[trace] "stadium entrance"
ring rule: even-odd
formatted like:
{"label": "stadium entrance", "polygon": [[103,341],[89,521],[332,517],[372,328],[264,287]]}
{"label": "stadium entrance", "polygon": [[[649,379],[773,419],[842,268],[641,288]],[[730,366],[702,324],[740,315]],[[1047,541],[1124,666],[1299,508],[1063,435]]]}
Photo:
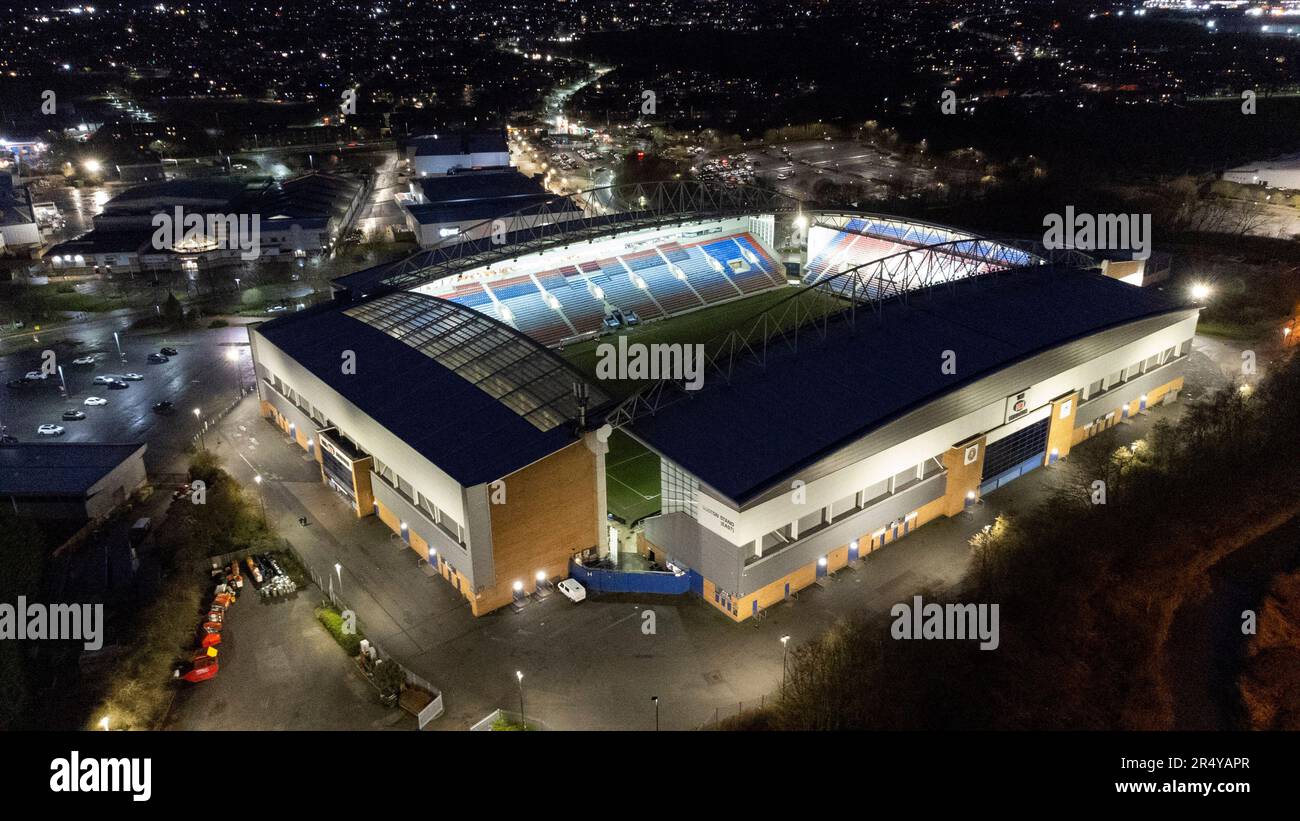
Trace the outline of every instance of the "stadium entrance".
{"label": "stadium entrance", "polygon": [[1045,418],[1004,438],[987,445],[980,489],[981,496],[1004,485],[1045,464],[1048,433],[1050,418]]}

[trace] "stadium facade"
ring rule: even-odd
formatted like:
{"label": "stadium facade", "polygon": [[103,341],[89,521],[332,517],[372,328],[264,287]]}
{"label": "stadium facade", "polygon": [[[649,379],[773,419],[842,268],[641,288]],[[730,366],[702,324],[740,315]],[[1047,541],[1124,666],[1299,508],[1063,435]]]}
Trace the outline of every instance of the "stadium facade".
{"label": "stadium facade", "polygon": [[[670,208],[540,225],[503,243],[468,242],[339,279],[334,302],[260,325],[251,332],[263,413],[320,462],[322,477],[359,516],[376,515],[483,615],[532,593],[540,582],[570,575],[570,562],[608,554],[605,454],[613,426],[660,457],[660,512],[635,524],[637,550],[734,621],[745,619],[936,518],[954,516],[1025,473],[1064,458],[1082,440],[1179,394],[1197,310],[1065,260],[940,226],[878,216],[677,201]],[[709,346],[705,388],[688,394],[669,378],[625,397],[563,358],[564,348],[652,327],[669,339],[675,317],[780,290]],[[815,297],[819,312],[800,308]]]}

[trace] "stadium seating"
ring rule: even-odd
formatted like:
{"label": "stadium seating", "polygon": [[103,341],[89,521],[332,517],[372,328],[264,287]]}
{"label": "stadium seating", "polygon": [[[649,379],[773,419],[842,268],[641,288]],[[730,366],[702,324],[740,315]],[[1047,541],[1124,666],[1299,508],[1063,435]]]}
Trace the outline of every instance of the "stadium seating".
{"label": "stadium seating", "polygon": [[[756,245],[746,236],[743,245],[736,237],[728,237],[703,244],[701,250],[723,265],[724,273],[746,294],[752,293],[782,284],[783,280],[777,275],[776,264],[767,254],[757,250]],[[758,261],[754,264],[743,255],[746,250]]]}
{"label": "stadium seating", "polygon": [[[937,273],[939,279],[982,272],[999,266],[993,263],[975,267],[962,266],[959,275],[956,263],[958,258],[985,259],[988,247],[977,240],[960,242],[961,237],[943,229],[919,225],[906,226],[891,222],[857,218],[849,221],[805,268],[804,283],[815,283],[849,268],[918,247],[948,243],[945,253],[953,258],[953,270],[947,273],[941,267]],[[1032,255],[1005,247],[1001,252],[1005,263],[1025,265],[1032,261]]]}
{"label": "stadium seating", "polygon": [[[460,283],[438,295],[506,321],[545,345],[554,345],[574,336],[599,331],[607,315],[614,310],[636,313],[643,321],[668,316],[781,285],[783,281],[778,265],[754,238],[745,233],[685,245],[672,240],[615,257],[565,265],[530,276],[525,275]],[[709,259],[715,260],[723,269],[718,271]]]}

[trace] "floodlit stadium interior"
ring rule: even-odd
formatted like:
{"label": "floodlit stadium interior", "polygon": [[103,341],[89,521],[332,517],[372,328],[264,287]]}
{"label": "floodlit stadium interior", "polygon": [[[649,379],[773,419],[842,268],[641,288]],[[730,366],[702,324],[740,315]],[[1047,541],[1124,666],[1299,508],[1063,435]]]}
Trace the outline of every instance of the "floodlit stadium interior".
{"label": "floodlit stadium interior", "polygon": [[[936,518],[956,516],[1023,474],[1066,458],[1077,443],[1159,403],[1177,400],[1198,310],[1103,271],[1086,258],[975,236],[959,229],[864,213],[825,212],[739,202],[664,208],[629,219],[538,220],[494,243],[487,236],[338,280],[334,302],[261,324],[251,333],[262,411],[320,463],[322,478],[358,516],[377,516],[481,615],[516,602],[542,586],[573,575],[594,589],[695,594],[733,621],[745,620]],[[621,337],[630,343],[702,346],[702,389],[685,390],[681,375],[608,379],[595,366],[598,346]]]}

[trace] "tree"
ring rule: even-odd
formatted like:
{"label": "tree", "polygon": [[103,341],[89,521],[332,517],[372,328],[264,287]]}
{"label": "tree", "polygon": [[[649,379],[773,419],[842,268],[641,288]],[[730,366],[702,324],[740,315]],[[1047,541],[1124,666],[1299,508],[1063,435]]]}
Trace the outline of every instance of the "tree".
{"label": "tree", "polygon": [[170,290],[168,296],[163,306],[163,318],[169,328],[176,328],[184,325],[185,315],[184,309],[180,302]]}

